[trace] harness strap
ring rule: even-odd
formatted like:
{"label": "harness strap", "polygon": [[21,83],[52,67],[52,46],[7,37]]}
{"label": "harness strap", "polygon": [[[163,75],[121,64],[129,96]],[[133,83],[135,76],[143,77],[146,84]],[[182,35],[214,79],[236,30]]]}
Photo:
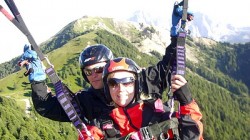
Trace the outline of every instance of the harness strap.
{"label": "harness strap", "polygon": [[168,111],[164,106],[160,99],[156,100],[151,99],[153,100],[143,100],[137,101],[139,103],[143,102],[148,106],[153,109],[156,114],[152,117],[150,122],[148,126],[140,128],[137,132],[133,132],[125,136],[121,137],[118,127],[115,127],[116,124],[114,124],[112,119],[108,118],[107,120],[103,121],[101,127],[104,131],[106,135],[108,140],[118,139],[121,140],[135,139],[144,140],[150,140],[157,139],[164,140],[168,138],[179,140],[179,136],[178,123],[179,125],[178,119],[174,117],[171,119],[163,121],[159,123],[158,122],[163,119],[162,118],[162,113]]}
{"label": "harness strap", "polygon": [[118,134],[118,132],[115,128],[112,120],[107,120],[103,122],[102,123],[102,129],[104,130],[107,135],[107,137],[112,138],[116,137]]}
{"label": "harness strap", "polygon": [[[178,119],[176,118],[172,118],[172,119],[164,121],[159,123],[155,123],[149,126],[148,126],[141,128],[140,129],[138,132],[130,134],[130,138],[139,138],[141,140],[146,140],[161,139],[159,140],[172,139],[178,140],[180,139],[179,135],[178,126]],[[170,129],[172,131],[170,135],[169,133]]]}

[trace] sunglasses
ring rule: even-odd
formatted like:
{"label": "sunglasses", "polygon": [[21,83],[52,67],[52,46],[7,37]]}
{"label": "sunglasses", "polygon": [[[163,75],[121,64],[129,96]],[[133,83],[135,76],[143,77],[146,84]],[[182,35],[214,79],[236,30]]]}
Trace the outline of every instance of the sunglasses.
{"label": "sunglasses", "polygon": [[118,86],[118,84],[121,84],[126,87],[130,87],[134,85],[135,78],[131,77],[125,77],[127,78],[122,78],[120,79],[116,78],[112,78],[108,79],[108,85],[113,88],[119,87]]}
{"label": "sunglasses", "polygon": [[92,69],[84,69],[84,72],[86,76],[91,76],[93,72],[96,73],[102,73],[103,72],[104,66],[100,66],[102,67],[96,67]]}

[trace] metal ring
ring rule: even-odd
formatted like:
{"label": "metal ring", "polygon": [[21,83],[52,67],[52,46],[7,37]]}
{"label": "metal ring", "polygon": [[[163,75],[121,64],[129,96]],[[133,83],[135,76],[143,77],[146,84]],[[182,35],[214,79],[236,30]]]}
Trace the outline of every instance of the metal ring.
{"label": "metal ring", "polygon": [[167,132],[167,136],[169,137],[165,138],[164,133],[161,133],[160,135],[160,139],[163,140],[169,140],[170,137],[168,133]]}

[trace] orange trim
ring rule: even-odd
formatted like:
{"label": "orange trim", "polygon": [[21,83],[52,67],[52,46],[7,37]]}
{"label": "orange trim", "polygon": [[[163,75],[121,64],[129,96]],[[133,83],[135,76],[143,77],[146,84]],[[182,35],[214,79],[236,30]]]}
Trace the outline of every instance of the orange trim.
{"label": "orange trim", "polygon": [[199,138],[199,140],[203,140],[203,135],[202,137],[203,131],[203,125],[201,121],[200,120],[202,119],[202,115],[196,102],[195,101],[194,99],[190,104],[183,106],[180,107],[180,114],[183,115],[190,115],[192,120],[194,120],[197,124],[199,128],[201,133],[199,134],[201,134]]}

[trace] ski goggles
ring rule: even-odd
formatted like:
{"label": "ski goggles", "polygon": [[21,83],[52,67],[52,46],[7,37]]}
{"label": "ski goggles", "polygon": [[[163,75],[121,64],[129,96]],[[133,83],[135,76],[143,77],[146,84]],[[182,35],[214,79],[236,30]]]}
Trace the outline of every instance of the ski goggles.
{"label": "ski goggles", "polygon": [[108,85],[113,88],[119,87],[117,86],[120,84],[121,84],[126,87],[130,87],[134,85],[135,78],[131,77],[127,77],[125,78],[120,78],[122,79],[116,78],[109,78],[108,81]]}
{"label": "ski goggles", "polygon": [[92,69],[84,69],[84,72],[86,76],[90,76],[94,73],[92,72],[97,73],[102,73],[104,68],[104,66],[100,66],[102,67],[96,67]]}

